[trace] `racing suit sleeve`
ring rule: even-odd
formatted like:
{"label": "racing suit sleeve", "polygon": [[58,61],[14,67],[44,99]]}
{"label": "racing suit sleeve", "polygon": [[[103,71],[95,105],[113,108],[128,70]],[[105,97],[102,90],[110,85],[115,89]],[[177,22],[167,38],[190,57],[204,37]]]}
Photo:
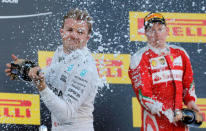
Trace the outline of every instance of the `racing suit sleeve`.
{"label": "racing suit sleeve", "polygon": [[89,95],[94,94],[95,89],[92,89],[96,87],[93,87],[91,79],[92,73],[90,72],[86,72],[86,74],[81,74],[82,72],[81,73],[77,72],[71,77],[69,82],[65,85],[67,86],[65,92],[63,92],[63,99],[54,94],[54,92],[50,89],[48,87],[44,89],[44,90],[40,92],[41,98],[44,102],[47,107],[56,118],[57,120],[58,118],[59,122],[64,123],[74,116],[81,105],[84,101]]}
{"label": "racing suit sleeve", "polygon": [[183,64],[184,62],[183,67],[184,72],[183,75],[183,100],[186,105],[187,105],[188,102],[192,101],[196,101],[197,98],[195,92],[195,86],[193,78],[193,73],[191,63],[189,57],[186,52],[187,51],[185,51],[182,56],[183,58]]}
{"label": "racing suit sleeve", "polygon": [[[136,67],[132,69],[130,65],[129,72],[128,72],[132,83],[134,91],[135,92],[140,104],[141,104],[143,108],[144,108],[153,114],[156,114],[161,115],[159,114],[163,109],[163,105],[161,102],[157,101],[156,97],[153,95],[152,88],[152,77],[150,72],[148,68],[150,68],[149,66],[144,59],[145,58],[142,58],[139,63]],[[131,61],[134,61],[132,58]]]}

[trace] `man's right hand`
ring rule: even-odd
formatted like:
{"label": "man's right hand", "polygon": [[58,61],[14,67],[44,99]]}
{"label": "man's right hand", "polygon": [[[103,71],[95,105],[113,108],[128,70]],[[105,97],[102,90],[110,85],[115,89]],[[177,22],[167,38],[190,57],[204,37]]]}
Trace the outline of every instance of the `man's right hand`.
{"label": "man's right hand", "polygon": [[44,90],[46,87],[45,79],[43,73],[39,73],[38,75],[37,71],[38,72],[42,69],[38,66],[36,67],[31,68],[28,75],[33,81],[36,85],[36,86],[40,92],[41,91]]}
{"label": "man's right hand", "polygon": [[182,111],[180,110],[176,110],[174,113],[174,122],[178,122],[178,121],[182,120],[183,116]]}

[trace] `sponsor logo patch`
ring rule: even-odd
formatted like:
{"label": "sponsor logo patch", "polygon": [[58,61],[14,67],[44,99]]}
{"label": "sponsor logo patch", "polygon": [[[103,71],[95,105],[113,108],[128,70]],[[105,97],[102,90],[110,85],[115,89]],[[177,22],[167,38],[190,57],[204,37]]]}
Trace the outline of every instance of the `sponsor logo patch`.
{"label": "sponsor logo patch", "polygon": [[85,69],[81,71],[80,76],[83,77],[85,76],[88,71]]}
{"label": "sponsor logo patch", "polygon": [[156,67],[157,65],[157,61],[156,60],[152,60],[151,63],[152,67]]}
{"label": "sponsor logo patch", "polygon": [[151,68],[152,70],[157,69],[159,69],[167,67],[167,64],[165,59],[162,55],[161,57],[158,57],[150,59]]}
{"label": "sponsor logo patch", "polygon": [[67,67],[67,71],[69,72],[73,69],[74,65],[73,63],[72,65],[71,65]]}
{"label": "sponsor logo patch", "polygon": [[182,81],[182,79],[183,71],[181,70],[170,70],[172,71],[168,70],[163,71],[157,72],[152,74],[153,84],[159,84],[157,83],[172,81],[173,79],[178,81]]}
{"label": "sponsor logo patch", "polygon": [[182,59],[180,55],[179,57],[175,58],[173,62],[173,65],[176,66],[182,66]]}

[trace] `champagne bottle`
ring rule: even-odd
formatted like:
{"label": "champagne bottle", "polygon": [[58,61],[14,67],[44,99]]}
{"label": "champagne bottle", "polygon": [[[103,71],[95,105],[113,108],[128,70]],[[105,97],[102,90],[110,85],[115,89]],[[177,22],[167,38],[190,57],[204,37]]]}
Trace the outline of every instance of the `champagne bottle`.
{"label": "champagne bottle", "polygon": [[197,127],[201,126],[201,125],[203,121],[203,115],[199,113],[189,109],[183,109],[181,110],[183,115],[182,120],[183,123],[191,127]]}
{"label": "champagne bottle", "polygon": [[37,65],[33,62],[29,60],[20,59],[18,62],[14,63],[15,62],[11,63],[11,77],[15,79],[20,79],[26,81],[32,81],[30,77],[28,75],[30,68],[36,67]]}

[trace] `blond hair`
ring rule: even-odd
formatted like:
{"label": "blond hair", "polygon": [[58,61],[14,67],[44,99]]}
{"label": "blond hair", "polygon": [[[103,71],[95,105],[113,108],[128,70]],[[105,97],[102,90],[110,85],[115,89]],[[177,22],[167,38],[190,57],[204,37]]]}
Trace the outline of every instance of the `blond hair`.
{"label": "blond hair", "polygon": [[86,10],[75,9],[71,9],[67,14],[67,16],[66,14],[63,18],[63,23],[61,28],[65,28],[64,27],[65,20],[68,18],[71,18],[77,20],[82,20],[86,22],[88,26],[88,33],[89,35],[92,31],[92,18]]}

